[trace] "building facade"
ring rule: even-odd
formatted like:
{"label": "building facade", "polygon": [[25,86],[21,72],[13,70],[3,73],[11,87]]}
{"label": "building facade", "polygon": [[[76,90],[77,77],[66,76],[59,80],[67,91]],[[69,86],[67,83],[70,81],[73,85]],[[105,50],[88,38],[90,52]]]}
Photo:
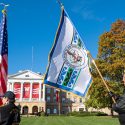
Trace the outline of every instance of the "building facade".
{"label": "building facade", "polygon": [[[46,97],[46,112],[49,114],[67,114],[68,112],[77,111],[85,111],[85,105],[82,103],[84,103],[84,99],[72,94],[71,93],[62,91],[63,90],[58,90],[54,88],[47,86],[46,89],[45,94],[46,92],[45,96],[46,94],[45,99]],[[57,102],[57,93],[57,91],[59,95],[58,96],[59,97]]]}
{"label": "building facade", "polygon": [[11,75],[8,76],[7,90],[13,91],[15,93],[16,97],[16,105],[19,105],[21,109],[21,114],[34,114],[38,112],[45,112],[49,114],[65,114],[69,112],[76,111],[85,111],[84,99],[72,94],[68,92],[63,92],[65,91],[58,90],[49,86],[45,86],[44,82],[43,84],[44,76],[41,75],[37,73],[35,73],[29,70],[24,70],[26,71],[19,71],[18,73]]}
{"label": "building facade", "polygon": [[21,114],[33,114],[37,112],[45,111],[46,107],[45,94],[45,85],[43,83],[43,77],[40,75],[29,70],[24,70],[26,71],[20,71],[17,73],[13,75],[9,75],[8,77],[7,90],[13,91],[15,93],[16,99],[16,105],[19,105],[21,108]]}

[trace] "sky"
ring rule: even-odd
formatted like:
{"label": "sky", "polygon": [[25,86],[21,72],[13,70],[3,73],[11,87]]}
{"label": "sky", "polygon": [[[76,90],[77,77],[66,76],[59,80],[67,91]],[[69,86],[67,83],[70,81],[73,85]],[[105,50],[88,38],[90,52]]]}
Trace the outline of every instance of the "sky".
{"label": "sky", "polygon": [[[9,43],[8,51],[9,49],[8,58],[8,69],[9,75],[14,74],[21,70],[31,70],[34,72],[44,74],[46,70],[48,63],[48,55],[53,44],[57,28],[59,23],[61,11],[60,7],[56,0],[0,0],[0,3],[11,4],[7,9],[8,10],[7,14],[8,38],[8,45]],[[111,25],[113,23],[119,19],[125,20],[125,0],[61,0],[64,6],[64,7],[73,23],[80,35],[86,47],[90,52],[95,59],[98,52],[98,46],[99,36],[106,32],[110,31]],[[4,6],[0,6],[0,10],[2,10]],[[2,15],[0,13],[0,18]]]}

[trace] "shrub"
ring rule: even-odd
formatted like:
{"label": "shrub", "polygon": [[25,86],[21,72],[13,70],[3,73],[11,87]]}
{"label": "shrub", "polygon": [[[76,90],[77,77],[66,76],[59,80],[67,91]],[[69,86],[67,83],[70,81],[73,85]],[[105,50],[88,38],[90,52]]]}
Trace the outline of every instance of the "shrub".
{"label": "shrub", "polygon": [[107,114],[102,112],[83,112],[85,111],[81,112],[79,112],[73,111],[75,112],[71,112],[66,115],[71,116],[75,116],[79,117],[88,116],[107,116]]}

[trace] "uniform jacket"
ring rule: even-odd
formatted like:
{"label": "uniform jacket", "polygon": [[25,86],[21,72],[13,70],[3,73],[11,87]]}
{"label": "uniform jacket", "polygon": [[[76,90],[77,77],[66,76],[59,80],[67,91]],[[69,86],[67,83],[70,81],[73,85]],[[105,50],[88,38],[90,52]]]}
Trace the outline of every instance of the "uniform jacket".
{"label": "uniform jacket", "polygon": [[10,119],[11,114],[12,110],[15,106],[15,104],[11,103],[8,104],[0,107],[0,125],[12,125],[13,119],[12,118]]}
{"label": "uniform jacket", "polygon": [[114,111],[116,111],[119,115],[119,121],[121,125],[125,125],[125,89],[124,92],[122,96],[121,96],[117,99],[115,104],[113,104],[113,107],[112,107]]}

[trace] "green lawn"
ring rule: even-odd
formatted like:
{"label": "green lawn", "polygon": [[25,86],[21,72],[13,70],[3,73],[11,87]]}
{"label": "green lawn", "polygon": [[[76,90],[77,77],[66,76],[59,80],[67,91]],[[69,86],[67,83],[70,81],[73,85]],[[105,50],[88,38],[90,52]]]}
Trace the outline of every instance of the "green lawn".
{"label": "green lawn", "polygon": [[44,117],[40,116],[42,117],[27,117],[29,118],[25,117],[21,118],[22,119],[20,125],[119,125],[119,122],[117,118],[112,118],[108,116],[98,116],[100,117],[96,116],[82,117],[66,116],[52,116]]}

